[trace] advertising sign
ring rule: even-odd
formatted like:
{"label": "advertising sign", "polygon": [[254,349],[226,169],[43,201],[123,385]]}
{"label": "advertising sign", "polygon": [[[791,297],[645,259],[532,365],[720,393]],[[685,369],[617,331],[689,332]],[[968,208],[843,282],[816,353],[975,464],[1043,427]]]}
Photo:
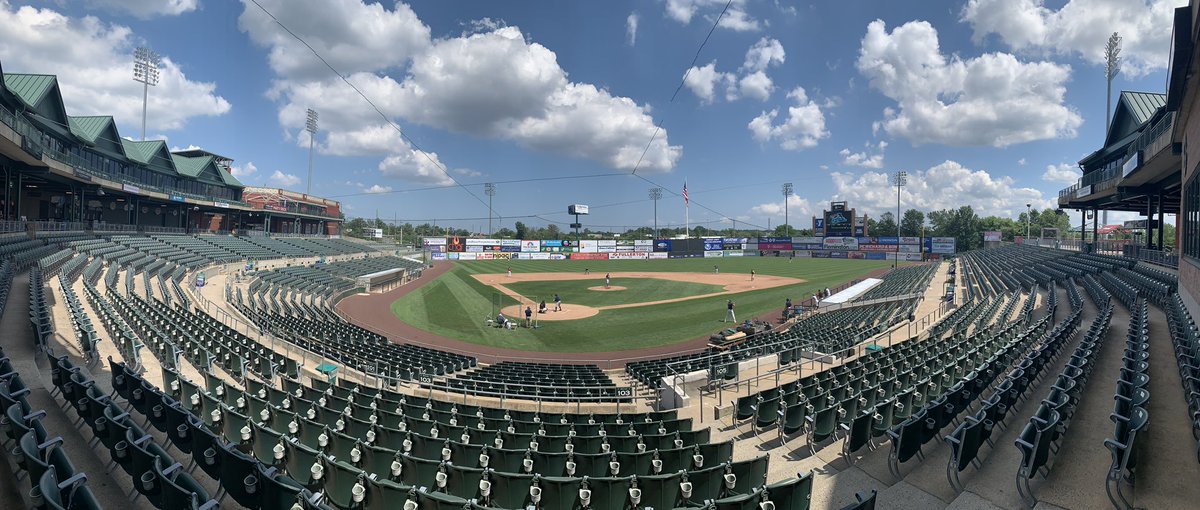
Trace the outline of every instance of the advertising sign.
{"label": "advertising sign", "polygon": [[813,227],[814,231],[823,231],[825,224],[824,218],[813,218]]}
{"label": "advertising sign", "polygon": [[858,240],[854,237],[824,237],[823,248],[829,250],[858,250]]}
{"label": "advertising sign", "polygon": [[[580,242],[579,251],[582,253],[598,253],[598,241],[594,240],[581,240]],[[576,257],[572,257],[573,260]]]}
{"label": "advertising sign", "polygon": [[[490,253],[479,253],[475,255],[476,260],[490,260],[494,259],[494,254]],[[470,249],[470,247],[467,248]]]}
{"label": "advertising sign", "polygon": [[900,237],[890,236],[892,237],[883,236],[881,237],[876,237],[874,242],[877,244],[895,245],[899,244]]}
{"label": "advertising sign", "polygon": [[724,244],[745,244],[749,242],[749,237],[725,237],[720,240]]}
{"label": "advertising sign", "polygon": [[721,251],[723,248],[723,244],[718,240],[708,240],[706,239],[704,243],[704,251]]}
{"label": "advertising sign", "polygon": [[671,252],[672,242],[670,239],[659,239],[654,241],[653,248],[655,252]]}
{"label": "advertising sign", "polygon": [[952,242],[951,243],[937,242],[933,242],[931,248],[931,253],[940,254],[951,254],[955,253],[956,249],[956,244]]}
{"label": "advertising sign", "polygon": [[123,184],[122,189],[127,192],[136,193],[140,193],[141,191],[139,187],[129,184]]}
{"label": "advertising sign", "polygon": [[997,242],[1001,241],[1001,232],[997,231],[986,231],[983,233],[984,241],[987,242]]}
{"label": "advertising sign", "polygon": [[812,258],[831,258],[830,256],[832,252],[826,251],[812,251],[811,254]]}
{"label": "advertising sign", "polygon": [[881,252],[867,252],[865,258],[868,260],[886,260],[889,254]]}
{"label": "advertising sign", "polygon": [[763,237],[759,239],[758,246],[758,250],[792,250],[792,241],[791,237]]}
{"label": "advertising sign", "polygon": [[668,259],[668,253],[664,252],[653,252],[651,253],[646,253],[646,257],[649,259]]}
{"label": "advertising sign", "polygon": [[853,234],[854,220],[851,211],[846,211],[827,211],[825,215],[825,225],[824,229],[826,236],[847,236]]}
{"label": "advertising sign", "polygon": [[541,244],[543,248],[548,247],[563,247],[563,240],[541,240]]}
{"label": "advertising sign", "polygon": [[473,238],[469,238],[465,240],[465,246],[477,246],[498,245],[500,244],[499,240],[495,239]]}
{"label": "advertising sign", "polygon": [[858,248],[862,251],[877,252],[893,252],[897,251],[898,245],[870,244],[860,244]]}
{"label": "advertising sign", "polygon": [[465,245],[460,237],[456,236],[449,239],[447,243],[447,251],[452,252],[461,252],[465,251]]}
{"label": "advertising sign", "polygon": [[793,237],[792,240],[793,244],[815,244],[819,245],[823,243],[823,237],[809,236],[811,237]]}
{"label": "advertising sign", "polygon": [[423,246],[445,246],[447,243],[447,239],[442,237],[426,237],[422,239]]}
{"label": "advertising sign", "polygon": [[169,199],[170,201],[181,202],[185,202],[185,198],[183,196],[175,195],[169,195]]}
{"label": "advertising sign", "polygon": [[213,205],[217,207],[226,208],[231,208],[230,204],[223,202],[213,202]]}
{"label": "advertising sign", "polygon": [[606,253],[584,252],[578,253],[571,253],[568,257],[572,260],[609,260],[610,254]]}
{"label": "advertising sign", "polygon": [[501,239],[499,244],[502,246],[510,246],[519,248],[521,245],[521,241],[516,239]]}
{"label": "advertising sign", "polygon": [[465,252],[479,253],[484,251],[484,246],[472,245],[466,245],[465,248]]}
{"label": "advertising sign", "polygon": [[615,253],[608,254],[609,260],[630,260],[647,259],[647,253],[643,252],[619,252]]}
{"label": "advertising sign", "polygon": [[865,225],[865,216],[859,216],[855,217],[855,224],[853,224],[857,227],[864,227]]}
{"label": "advertising sign", "polygon": [[511,253],[515,253],[520,252],[521,248],[520,246],[509,246],[505,245],[500,247],[500,252]]}
{"label": "advertising sign", "polygon": [[921,244],[921,237],[899,237],[899,244],[904,245],[916,245]]}
{"label": "advertising sign", "polygon": [[458,260],[476,260],[477,253],[468,253],[464,252],[458,254]]}
{"label": "advertising sign", "polygon": [[865,227],[861,226],[856,226],[855,225],[853,234],[856,236],[861,236],[865,235]]}
{"label": "advertising sign", "polygon": [[541,245],[540,241],[536,240],[523,240],[520,242],[521,252],[540,252]]}
{"label": "advertising sign", "polygon": [[908,245],[902,244],[897,247],[899,252],[904,253],[921,253],[921,245]]}
{"label": "advertising sign", "polygon": [[723,251],[707,251],[705,252],[704,253],[704,257],[707,258],[719,258],[723,257]]}
{"label": "advertising sign", "polygon": [[723,257],[739,257],[743,256],[743,252],[740,250],[727,250],[723,252]]}
{"label": "advertising sign", "polygon": [[853,259],[866,259],[866,253],[859,251],[848,252],[848,257],[846,258]]}
{"label": "advertising sign", "polygon": [[446,260],[447,258],[447,254],[445,253],[434,253],[431,255],[433,260]]}
{"label": "advertising sign", "polygon": [[848,258],[848,252],[840,251],[830,251],[829,254],[829,258],[834,259],[844,259]]}

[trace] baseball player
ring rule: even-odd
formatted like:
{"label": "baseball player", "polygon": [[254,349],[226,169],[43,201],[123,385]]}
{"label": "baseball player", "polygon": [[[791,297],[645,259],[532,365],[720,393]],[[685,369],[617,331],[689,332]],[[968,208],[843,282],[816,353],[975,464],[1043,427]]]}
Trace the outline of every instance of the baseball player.
{"label": "baseball player", "polygon": [[561,311],[562,309],[561,303],[562,301],[559,295],[555,293],[554,297],[554,301],[555,305],[554,311]]}

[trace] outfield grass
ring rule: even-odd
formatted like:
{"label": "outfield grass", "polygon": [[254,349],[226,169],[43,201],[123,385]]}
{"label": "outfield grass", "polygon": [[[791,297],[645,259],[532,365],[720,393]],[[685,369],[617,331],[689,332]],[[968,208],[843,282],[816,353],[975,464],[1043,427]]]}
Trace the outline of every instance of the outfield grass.
{"label": "outfield grass", "polygon": [[[478,273],[502,273],[510,266],[514,272],[582,272],[586,267],[593,273],[613,271],[706,272],[718,265],[722,273],[748,273],[752,269],[761,274],[805,279],[806,283],[734,294],[739,319],[781,311],[786,297],[798,302],[811,296],[816,290],[835,286],[892,264],[886,261],[758,257],[738,258],[611,261],[482,261],[460,262],[437,279],[406,295],[392,304],[392,312],[407,323],[436,334],[478,344],[522,350],[556,352],[598,352],[643,348],[681,342],[721,329],[727,295],[641,307],[607,310],[594,317],[571,321],[544,321],[540,329],[503,330],[485,326],[486,318],[496,315],[491,301],[495,290],[469,276]],[[501,294],[501,307],[517,303]]]}
{"label": "outfield grass", "polygon": [[589,290],[590,287],[603,286],[604,276],[602,274],[594,279],[582,280],[510,282],[503,285],[529,299],[546,301],[549,307],[553,307],[553,297],[557,292],[565,304],[579,304],[596,307],[664,300],[723,292],[724,286],[650,278],[611,278],[612,285],[626,287],[626,290],[606,291]]}

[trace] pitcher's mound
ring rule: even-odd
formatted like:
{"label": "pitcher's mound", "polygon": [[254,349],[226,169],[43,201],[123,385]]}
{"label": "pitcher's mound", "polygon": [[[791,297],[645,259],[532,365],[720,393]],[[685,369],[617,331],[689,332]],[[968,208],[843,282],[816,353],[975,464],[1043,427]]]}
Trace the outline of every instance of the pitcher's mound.
{"label": "pitcher's mound", "polygon": [[611,286],[607,287],[603,286],[595,286],[587,288],[588,290],[597,291],[617,291],[626,290],[627,288],[623,286]]}

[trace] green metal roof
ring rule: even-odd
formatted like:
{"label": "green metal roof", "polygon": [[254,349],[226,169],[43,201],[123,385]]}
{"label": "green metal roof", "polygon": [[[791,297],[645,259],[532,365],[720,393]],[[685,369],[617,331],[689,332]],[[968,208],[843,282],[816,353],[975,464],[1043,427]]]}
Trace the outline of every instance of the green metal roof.
{"label": "green metal roof", "polygon": [[158,151],[165,150],[165,142],[160,140],[148,141],[133,141],[126,139],[121,139],[121,143],[128,158],[133,161],[148,165],[152,163]]}
{"label": "green metal roof", "polygon": [[178,173],[185,176],[193,178],[197,178],[203,170],[205,166],[212,162],[213,157],[198,157],[194,158],[181,156],[172,154],[171,158]]}
{"label": "green metal roof", "polygon": [[1140,125],[1150,119],[1158,109],[1164,106],[1166,101],[1166,94],[1129,91],[1121,91],[1119,99],[1118,108],[1123,104],[1128,108],[1134,119]]}
{"label": "green metal roof", "polygon": [[4,85],[16,96],[30,108],[36,107],[43,99],[49,90],[53,88],[56,83],[56,77],[52,75],[18,74],[4,74]]}
{"label": "green metal roof", "polygon": [[113,118],[110,116],[69,116],[68,121],[71,133],[90,144],[95,144],[107,127],[113,123]]}
{"label": "green metal roof", "polygon": [[228,186],[236,187],[240,188],[244,188],[244,184],[239,181],[236,177],[232,175],[231,171],[223,168],[219,168],[218,173],[224,183]]}

